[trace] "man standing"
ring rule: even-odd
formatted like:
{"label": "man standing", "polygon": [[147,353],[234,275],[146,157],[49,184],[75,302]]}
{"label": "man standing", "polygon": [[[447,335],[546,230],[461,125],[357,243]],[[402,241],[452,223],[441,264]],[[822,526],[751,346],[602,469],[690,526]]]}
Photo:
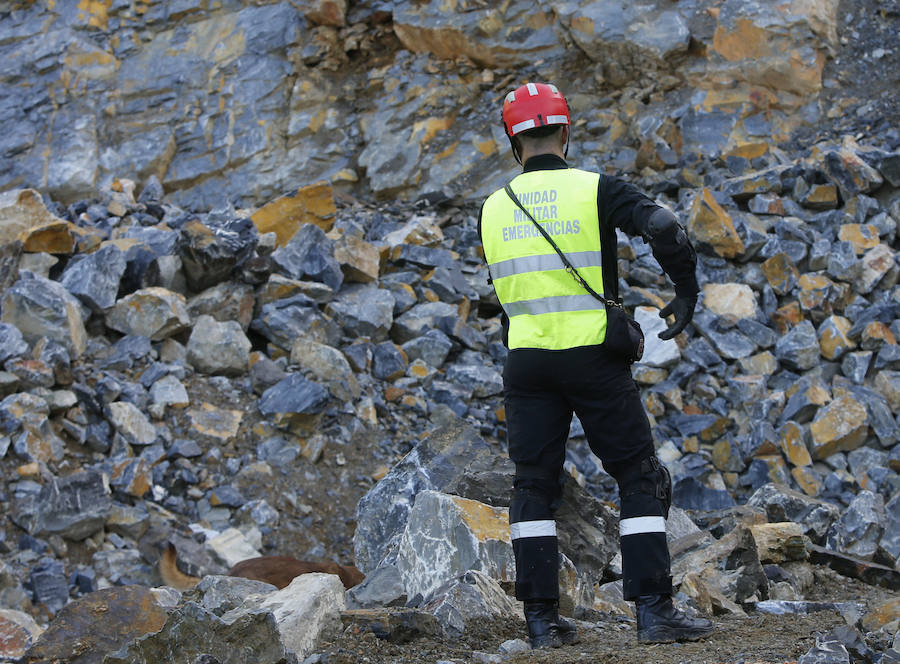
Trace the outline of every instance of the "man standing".
{"label": "man standing", "polygon": [[620,179],[568,167],[566,163],[570,118],[566,100],[554,85],[529,83],[506,95],[501,116],[514,156],[524,169],[509,186],[531,219],[503,188],[493,193],[483,204],[478,228],[493,285],[503,310],[504,335],[509,351],[504,371],[504,392],[510,457],[516,468],[510,511],[511,536],[516,560],[516,597],[523,602],[532,648],[553,647],[576,641],[575,625],[558,616],[558,550],[554,512],[560,498],[565,448],[573,412],[578,414],[591,449],[618,483],[621,503],[620,530],[625,599],[636,601],[638,641],[649,643],[699,639],[714,630],[709,620],[688,617],[674,607],[665,524],[671,499],[671,479],[655,455],[649,424],[628,360],[604,347],[607,325],[606,306],[585,290],[536,226],[539,222],[584,281],[598,294],[604,293],[600,221],[648,241],[655,257],[675,285],[675,298],[659,314],[676,317],[673,325],[658,335],[665,340],[674,337],[690,322],[697,301],[696,254],[674,215]]}

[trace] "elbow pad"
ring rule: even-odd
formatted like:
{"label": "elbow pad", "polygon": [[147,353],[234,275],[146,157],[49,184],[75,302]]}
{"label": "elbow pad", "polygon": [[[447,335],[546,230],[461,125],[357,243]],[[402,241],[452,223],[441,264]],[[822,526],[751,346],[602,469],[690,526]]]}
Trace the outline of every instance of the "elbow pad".
{"label": "elbow pad", "polygon": [[688,240],[685,232],[672,211],[664,207],[658,207],[650,216],[647,220],[646,227],[645,236],[651,243],[669,237],[674,237],[675,244],[680,246],[686,244]]}

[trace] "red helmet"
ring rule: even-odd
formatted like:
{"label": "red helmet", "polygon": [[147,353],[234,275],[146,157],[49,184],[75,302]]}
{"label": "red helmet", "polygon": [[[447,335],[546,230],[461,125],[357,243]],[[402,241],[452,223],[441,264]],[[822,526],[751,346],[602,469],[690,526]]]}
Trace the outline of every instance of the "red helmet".
{"label": "red helmet", "polygon": [[541,83],[528,83],[511,92],[506,96],[502,109],[502,119],[507,135],[511,137],[535,127],[551,125],[570,125],[570,119],[569,110],[565,98],[554,85]]}

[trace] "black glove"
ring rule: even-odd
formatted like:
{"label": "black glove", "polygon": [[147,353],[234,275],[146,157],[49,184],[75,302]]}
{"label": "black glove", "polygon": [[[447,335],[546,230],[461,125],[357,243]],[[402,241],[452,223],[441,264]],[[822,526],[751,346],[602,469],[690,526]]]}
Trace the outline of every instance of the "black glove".
{"label": "black glove", "polygon": [[661,319],[674,314],[675,318],[675,323],[663,331],[658,334],[659,338],[665,340],[671,339],[681,332],[690,322],[693,316],[697,301],[697,296],[687,297],[676,296],[672,301],[659,312]]}

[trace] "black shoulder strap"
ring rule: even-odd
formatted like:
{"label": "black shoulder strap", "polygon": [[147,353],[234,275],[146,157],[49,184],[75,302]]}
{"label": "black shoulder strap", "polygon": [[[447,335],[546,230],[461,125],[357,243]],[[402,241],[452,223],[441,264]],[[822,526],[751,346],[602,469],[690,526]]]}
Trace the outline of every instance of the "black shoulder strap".
{"label": "black shoulder strap", "polygon": [[605,197],[605,190],[606,176],[601,173],[598,188],[598,211],[601,235],[601,255],[603,275],[604,289],[608,297],[615,302],[619,304],[618,287],[617,250],[617,242],[615,230],[610,224],[607,218],[607,207]]}
{"label": "black shoulder strap", "polygon": [[[593,297],[607,305],[615,305],[615,300],[611,301],[595,291],[591,288],[552,239],[545,229],[537,222],[526,208],[522,204],[511,188],[510,184],[506,184],[504,189],[509,197],[532,222],[543,236],[550,244],[561,258],[567,272]],[[601,236],[601,259],[603,263],[604,277],[604,283],[606,280],[606,252],[602,250],[605,242]]]}

